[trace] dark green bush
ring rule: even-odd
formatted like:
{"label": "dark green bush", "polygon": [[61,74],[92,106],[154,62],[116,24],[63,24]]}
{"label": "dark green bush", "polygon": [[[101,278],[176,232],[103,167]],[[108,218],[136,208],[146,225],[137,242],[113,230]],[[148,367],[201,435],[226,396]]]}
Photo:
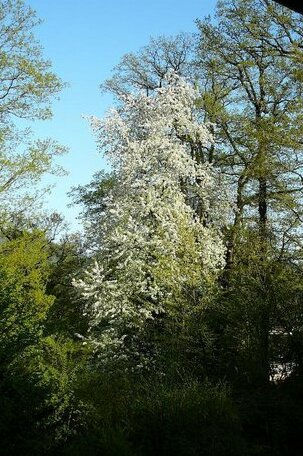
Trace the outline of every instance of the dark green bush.
{"label": "dark green bush", "polygon": [[244,445],[241,435],[241,428],[236,411],[229,396],[228,391],[224,385],[213,386],[207,383],[201,384],[190,382],[185,384],[170,386],[165,384],[155,385],[145,390],[143,394],[135,398],[132,407],[132,426],[130,430],[131,438],[134,444],[139,445],[144,455],[169,455],[192,456],[196,455],[213,456],[233,456],[245,454]]}

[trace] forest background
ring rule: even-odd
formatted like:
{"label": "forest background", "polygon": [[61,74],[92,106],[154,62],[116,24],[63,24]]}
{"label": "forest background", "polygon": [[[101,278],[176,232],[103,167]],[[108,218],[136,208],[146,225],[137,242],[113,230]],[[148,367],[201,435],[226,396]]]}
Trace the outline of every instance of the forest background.
{"label": "forest background", "polygon": [[0,347],[1,455],[105,454],[112,455],[300,455],[302,419],[302,267],[302,100],[303,26],[302,17],[269,0],[225,0],[218,3],[215,17],[197,20],[195,34],[154,37],[136,53],[125,53],[101,88],[112,96],[115,108],[103,118],[89,118],[99,150],[106,155],[110,168],[97,171],[89,184],[74,186],[70,198],[82,208],[83,231],[70,234],[60,214],[43,211],[39,204],[45,192],[40,183],[43,174],[63,175],[58,159],[67,150],[53,139],[36,139],[30,130],[31,121],[47,121],[51,116],[51,102],[65,86],[46,59],[33,34],[39,21],[32,9],[19,0],[3,0],[0,12],[0,136],[1,140]]}

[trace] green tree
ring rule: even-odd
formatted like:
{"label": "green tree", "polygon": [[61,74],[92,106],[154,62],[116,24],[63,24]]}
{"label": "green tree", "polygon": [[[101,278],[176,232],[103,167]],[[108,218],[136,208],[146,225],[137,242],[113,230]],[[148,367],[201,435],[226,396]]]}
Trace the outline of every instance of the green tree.
{"label": "green tree", "polygon": [[23,233],[15,239],[8,241],[2,241],[0,247],[1,291],[0,297],[1,303],[1,344],[1,360],[9,359],[27,345],[34,343],[41,336],[41,332],[47,312],[53,301],[53,297],[46,295],[45,291],[46,281],[49,271],[47,251],[47,241],[42,233],[35,231],[31,233]]}
{"label": "green tree", "polygon": [[4,446],[1,450],[1,454],[9,455],[13,454],[38,455],[58,446],[79,427],[85,410],[75,395],[78,372],[85,362],[86,356],[81,344],[76,343],[75,332],[85,325],[79,307],[73,299],[75,293],[71,284],[71,276],[82,261],[74,242],[65,240],[55,242],[51,237],[51,231],[54,235],[61,220],[53,215],[43,228],[30,228],[30,224],[37,225],[38,221],[29,221],[9,226],[3,226],[0,245],[0,387],[1,401],[0,436]]}
{"label": "green tree", "polygon": [[[19,132],[18,125],[18,119],[25,119],[29,121],[39,119],[47,119],[51,117],[50,101],[61,91],[64,85],[60,79],[51,71],[51,63],[43,57],[41,47],[33,33],[35,28],[40,22],[34,11],[21,0],[5,0],[0,3],[0,134],[1,151],[0,156],[0,188],[1,210],[6,212],[9,206],[17,207],[16,201],[20,198],[20,193],[25,197],[25,189],[38,182],[42,174],[46,172],[58,172],[59,168],[53,167],[53,160],[55,156],[63,152],[64,148],[51,139],[34,141],[29,128]],[[30,204],[22,204],[28,210],[33,202],[32,198]]]}
{"label": "green tree", "polygon": [[[301,17],[268,0],[242,0],[237,2],[227,1],[219,2],[215,21],[206,20],[198,22],[200,36],[197,48],[197,64],[201,71],[201,106],[207,119],[216,125],[216,146],[209,151],[209,160],[226,174],[233,189],[236,209],[227,234],[228,251],[224,283],[227,287],[240,285],[239,292],[241,297],[244,276],[252,279],[241,299],[254,309],[250,322],[256,326],[255,352],[258,352],[258,361],[263,379],[269,379],[270,363],[270,333],[277,327],[274,316],[278,309],[271,284],[276,263],[288,262],[297,263],[302,253],[298,231],[302,217],[302,147],[303,131],[301,127],[303,111],[302,98],[302,84],[298,74],[302,64],[301,39],[303,35],[303,23]],[[230,277],[235,271],[237,283]]]}
{"label": "green tree", "polygon": [[[72,400],[72,367],[77,364],[70,361],[75,346],[73,341],[46,335],[47,318],[55,299],[50,290],[51,275],[55,275],[55,264],[59,269],[59,252],[54,259],[54,246],[47,220],[41,221],[41,216],[35,209],[37,199],[42,196],[44,191],[33,191],[44,173],[61,173],[62,169],[54,164],[54,158],[65,150],[52,139],[34,140],[29,128],[20,131],[19,126],[37,119],[44,120],[52,117],[50,102],[65,85],[52,71],[50,62],[43,57],[42,49],[34,35],[35,28],[40,22],[34,11],[21,0],[5,0],[0,2],[0,186],[0,361],[0,379],[1,409],[0,432],[2,443],[1,454],[42,454],[56,437],[64,436],[73,420],[67,410]],[[47,428],[50,438],[47,442],[38,435]]]}
{"label": "green tree", "polygon": [[2,0],[0,7],[0,47],[1,51],[0,64],[0,115],[1,123],[10,121],[14,117],[30,119],[45,119],[51,117],[50,101],[62,88],[62,82],[51,70],[51,64],[43,57],[41,47],[34,36],[33,29],[42,22],[36,17],[35,12],[21,0]]}
{"label": "green tree", "polygon": [[53,302],[53,297],[46,295],[45,290],[49,267],[47,259],[47,241],[42,232],[34,231],[21,233],[13,239],[7,240],[2,239],[0,257],[0,279],[1,283],[0,304],[0,325],[1,329],[0,346],[0,383],[2,402],[2,413],[0,426],[2,439],[11,439],[14,428],[17,434],[20,430],[18,405],[18,396],[23,394],[21,384],[17,389],[11,385],[10,372],[11,365],[16,361],[28,347],[38,343],[43,336],[43,325],[49,308]]}
{"label": "green tree", "polygon": [[[302,85],[296,76],[299,67],[298,60],[299,43],[303,33],[303,24],[300,17],[271,2],[260,0],[244,0],[237,3],[230,1],[220,2],[217,9],[216,24],[207,20],[198,22],[200,37],[198,48],[198,63],[204,72],[202,99],[202,106],[208,119],[216,124],[217,148],[211,159],[229,175],[235,190],[237,211],[233,224],[234,233],[241,222],[250,223],[257,219],[258,229],[262,242],[269,238],[269,232],[273,233],[275,242],[279,243],[285,249],[286,235],[289,249],[294,246],[295,238],[290,238],[297,228],[300,217],[300,199],[302,195],[301,174],[302,159],[301,146],[303,132],[300,127],[302,118]],[[230,262],[232,259],[234,234],[230,240]],[[294,69],[294,58],[297,64]],[[253,213],[258,213],[255,219]]]}

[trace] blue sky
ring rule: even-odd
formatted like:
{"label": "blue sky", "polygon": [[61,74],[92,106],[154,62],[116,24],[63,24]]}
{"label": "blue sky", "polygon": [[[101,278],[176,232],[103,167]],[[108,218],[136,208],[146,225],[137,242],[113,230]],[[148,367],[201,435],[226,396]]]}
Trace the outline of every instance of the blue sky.
{"label": "blue sky", "polygon": [[94,115],[101,117],[112,102],[111,97],[100,92],[99,87],[100,83],[110,76],[111,70],[119,61],[122,55],[128,52],[134,52],[146,44],[151,36],[172,35],[182,31],[191,32],[195,30],[194,20],[212,13],[215,7],[215,0],[156,0],[152,1],[136,0],[28,0],[27,2],[44,22],[36,30],[35,34],[44,48],[44,56],[52,61],[54,71],[70,86],[61,93],[60,100],[53,103],[53,120],[44,122],[35,122],[32,128],[38,137],[52,137],[69,148],[69,153],[59,161],[68,172],[67,176],[59,178],[47,178],[44,182],[56,184],[47,202],[47,209],[61,212],[73,229],[77,229],[76,217],[78,213],[78,208],[67,208],[69,201],[67,193],[72,186],[88,183],[93,173],[105,167],[105,162],[97,151],[88,123],[81,115]]}

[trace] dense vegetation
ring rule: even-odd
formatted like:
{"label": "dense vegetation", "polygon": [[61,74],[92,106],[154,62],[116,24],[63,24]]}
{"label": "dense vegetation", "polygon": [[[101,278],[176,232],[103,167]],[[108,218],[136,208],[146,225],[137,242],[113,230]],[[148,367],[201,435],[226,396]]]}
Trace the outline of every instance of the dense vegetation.
{"label": "dense vegetation", "polygon": [[302,221],[303,163],[303,18],[269,0],[221,0],[214,19],[197,20],[197,34],[155,38],[137,54],[126,54],[102,87],[116,96],[116,107],[104,120],[90,119],[98,145],[112,166],[109,174],[99,170],[90,184],[72,189],[73,203],[82,205],[83,234],[67,234],[62,218],[57,214],[45,214],[37,204],[43,191],[34,186],[44,172],[63,172],[54,165],[54,157],[65,149],[53,141],[34,141],[29,129],[20,132],[16,118],[43,119],[51,116],[50,101],[64,85],[52,71],[32,33],[38,21],[34,12],[20,0],[2,0],[0,6],[0,117],[1,165],[0,188],[0,455],[121,455],[298,456],[302,454],[301,431],[303,424],[303,279]]}

